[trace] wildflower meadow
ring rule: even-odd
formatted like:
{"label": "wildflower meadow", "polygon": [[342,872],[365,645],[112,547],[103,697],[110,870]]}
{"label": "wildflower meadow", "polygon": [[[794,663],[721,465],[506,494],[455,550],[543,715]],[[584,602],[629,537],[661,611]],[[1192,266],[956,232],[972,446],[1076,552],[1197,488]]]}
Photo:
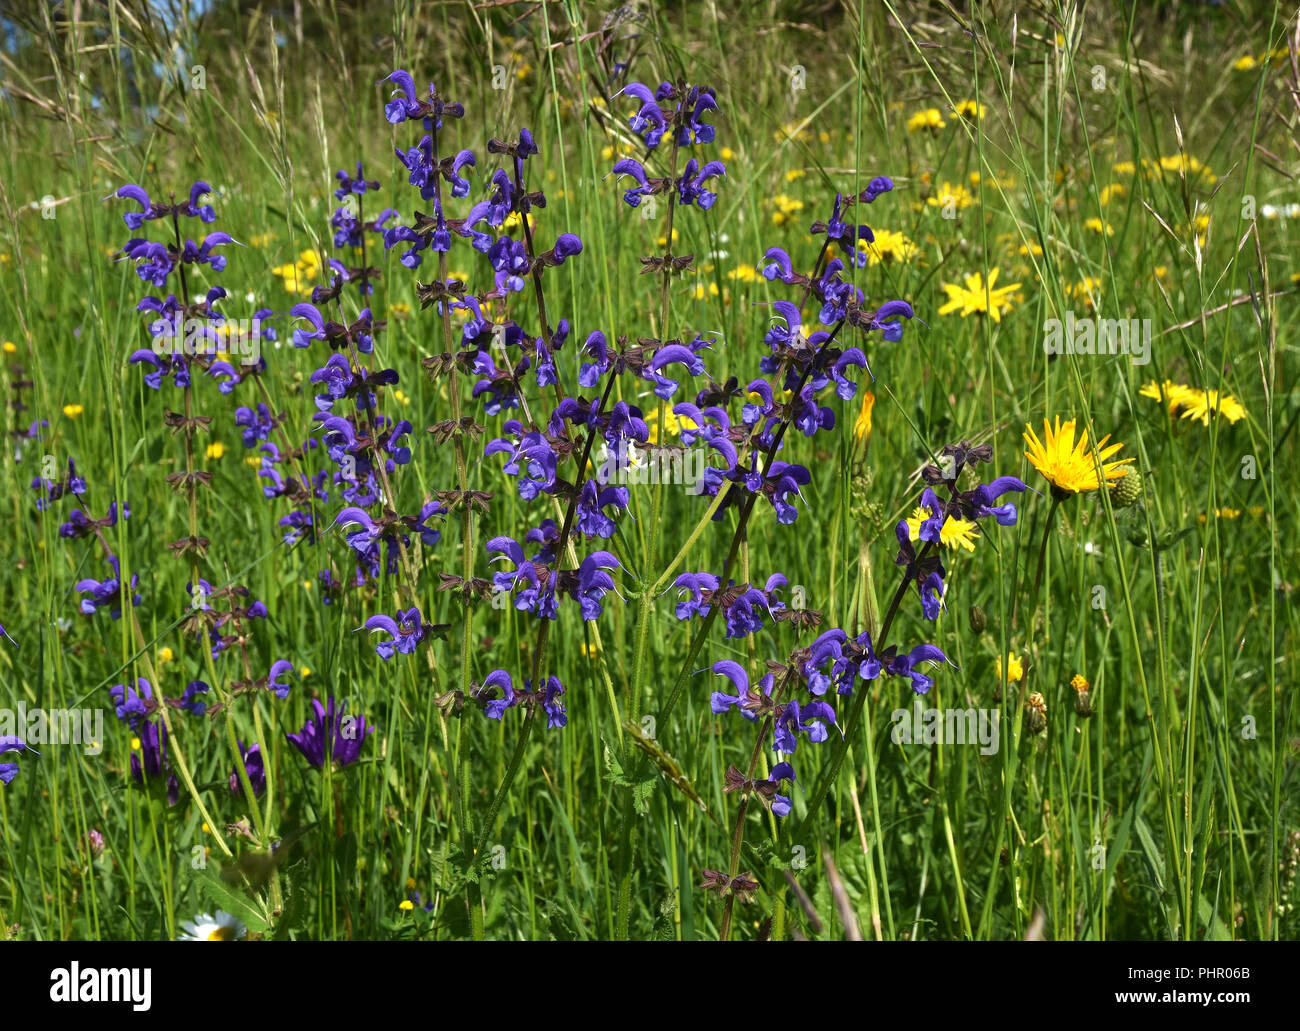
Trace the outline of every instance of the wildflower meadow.
{"label": "wildflower meadow", "polygon": [[[1300,17],[1273,3],[539,2],[176,0],[32,0],[0,9],[0,387],[7,400],[0,468],[8,500],[0,552],[0,921],[5,939],[57,941],[296,940],[1277,940],[1300,935],[1296,605],[1300,395],[1294,383],[1300,294]],[[50,998],[86,1002],[97,981],[72,970]]]}

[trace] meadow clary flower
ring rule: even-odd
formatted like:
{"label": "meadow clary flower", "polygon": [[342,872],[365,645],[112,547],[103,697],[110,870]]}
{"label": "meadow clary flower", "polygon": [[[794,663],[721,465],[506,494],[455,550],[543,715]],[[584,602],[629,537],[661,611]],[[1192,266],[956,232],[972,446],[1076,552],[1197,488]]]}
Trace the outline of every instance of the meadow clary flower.
{"label": "meadow clary flower", "polygon": [[115,713],[118,719],[128,723],[132,730],[136,730],[141,720],[149,715],[157,706],[149,681],[143,678],[138,678],[134,687],[127,684],[119,684],[110,688],[110,694],[115,704]]}
{"label": "meadow clary flower", "polygon": [[[250,747],[245,747],[242,741],[238,743],[247,774],[255,796],[260,797],[264,794],[266,786],[266,772],[259,745],[255,743]],[[243,790],[237,769],[231,772],[229,779],[229,787],[232,795],[241,795]]]}
{"label": "meadow clary flower", "polygon": [[501,720],[507,710],[522,705],[526,708],[541,704],[547,715],[548,729],[559,729],[567,725],[567,711],[558,699],[566,691],[560,680],[554,676],[548,677],[540,690],[532,691],[532,681],[525,679],[523,689],[517,691],[507,670],[497,669],[488,674],[482,685],[474,689],[472,696],[482,705],[485,713],[489,718]]}
{"label": "meadow clary flower", "polygon": [[407,610],[398,610],[396,619],[385,615],[377,615],[369,618],[362,628],[371,632],[382,631],[390,635],[393,640],[380,642],[375,649],[382,659],[387,660],[397,652],[404,654],[412,654],[424,636],[424,629],[418,608],[413,607]]}
{"label": "meadow clary flower", "polygon": [[354,717],[344,714],[341,706],[336,710],[334,697],[330,695],[327,709],[317,698],[312,700],[313,714],[298,734],[285,734],[287,738],[314,768],[323,769],[326,762],[332,761],[340,767],[357,762],[363,742],[375,729],[373,725],[368,726],[364,717]]}
{"label": "meadow clary flower", "polygon": [[[18,737],[12,735],[0,736],[0,760],[6,755],[13,755],[27,749],[26,744]],[[17,775],[19,771],[19,764],[15,761],[0,761],[0,784],[9,784]]]}
{"label": "meadow clary flower", "polygon": [[[84,614],[92,615],[101,608],[108,607],[113,621],[121,618],[120,591],[120,566],[117,557],[111,555],[107,559],[114,575],[102,581],[88,578],[77,581],[73,589],[80,594],[88,592],[89,596],[81,599],[79,607]],[[130,582],[131,597],[133,606],[139,606],[142,597],[134,591],[138,582],[138,575],[133,575]]]}

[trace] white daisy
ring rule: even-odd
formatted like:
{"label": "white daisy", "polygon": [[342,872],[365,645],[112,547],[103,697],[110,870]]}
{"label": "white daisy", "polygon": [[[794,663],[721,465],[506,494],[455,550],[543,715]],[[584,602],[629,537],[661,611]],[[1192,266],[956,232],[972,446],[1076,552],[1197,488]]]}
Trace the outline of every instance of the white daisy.
{"label": "white daisy", "polygon": [[193,922],[183,922],[182,927],[184,932],[178,937],[179,941],[230,941],[243,939],[246,934],[246,928],[237,918],[219,909],[215,918],[206,913],[198,915]]}

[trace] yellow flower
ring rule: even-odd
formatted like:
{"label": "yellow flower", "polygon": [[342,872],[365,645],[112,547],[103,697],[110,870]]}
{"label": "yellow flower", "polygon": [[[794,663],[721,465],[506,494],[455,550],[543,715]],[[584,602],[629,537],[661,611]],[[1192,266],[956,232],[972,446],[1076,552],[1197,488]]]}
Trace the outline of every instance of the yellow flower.
{"label": "yellow flower", "polygon": [[243,459],[245,464],[251,467],[260,469],[262,462],[262,458],[259,456],[247,456]]}
{"label": "yellow flower", "polygon": [[1003,660],[1001,656],[996,657],[996,675],[1000,683],[1017,683],[1023,679],[1024,673],[1022,661],[1014,652],[1010,652],[1007,657],[1007,673],[1005,681],[1003,674]]}
{"label": "yellow flower", "polygon": [[872,427],[872,417],[875,400],[875,394],[869,391],[864,391],[863,401],[853,429],[853,436],[855,440],[860,440],[865,444],[869,443]]}
{"label": "yellow flower", "polygon": [[[130,750],[137,751],[141,750],[141,742],[139,737],[133,737],[130,742]],[[204,829],[207,829],[205,825]]]}
{"label": "yellow flower", "polygon": [[983,276],[979,272],[966,276],[964,288],[951,283],[942,285],[949,298],[948,302],[938,309],[940,315],[951,313],[959,309],[962,317],[972,314],[988,314],[995,322],[999,322],[1001,314],[1011,308],[1010,295],[1022,285],[1018,282],[1005,287],[994,288],[1000,270],[992,269],[989,275],[986,292]]}
{"label": "yellow flower", "polygon": [[1071,293],[1077,302],[1091,308],[1095,297],[1099,297],[1102,291],[1102,285],[1100,280],[1089,276],[1071,286]]}
{"label": "yellow flower", "polygon": [[268,246],[277,239],[274,233],[266,232],[265,233],[253,234],[249,239],[249,246],[256,248],[264,248]]}
{"label": "yellow flower", "polygon": [[311,670],[308,666],[304,666],[300,668],[299,673],[300,677],[305,678],[311,675]]}
{"label": "yellow flower", "polygon": [[793,182],[806,176],[805,169],[789,169],[785,174],[785,180],[788,182]]}
{"label": "yellow flower", "polygon": [[395,400],[404,406],[409,406],[411,402],[411,398],[399,389],[394,389],[392,395]]}
{"label": "yellow flower", "polygon": [[[658,246],[663,247],[667,246],[667,237],[666,236],[660,236],[657,241]],[[672,241],[674,245],[678,242],[679,234],[678,230],[675,227],[672,231]]]}
{"label": "yellow flower", "polygon": [[929,108],[917,112],[907,121],[907,128],[909,132],[915,132],[925,130],[933,131],[942,129],[946,126],[939,108]]}
{"label": "yellow flower", "polygon": [[1040,257],[1043,253],[1042,247],[1036,242],[1031,241],[1026,244],[1023,244],[1019,247],[1018,254],[1023,257]]}
{"label": "yellow flower", "polygon": [[403,911],[412,911],[414,908],[414,903],[409,899],[404,899],[399,905],[399,909]]}
{"label": "yellow flower", "polygon": [[1208,426],[1212,413],[1222,415],[1232,425],[1246,417],[1247,412],[1238,400],[1231,394],[1220,395],[1219,391],[1212,389],[1208,391],[1189,390],[1180,404],[1184,409],[1181,418],[1192,419]]}
{"label": "yellow flower", "polygon": [[206,452],[207,459],[212,460],[222,458],[225,452],[224,444],[220,442],[213,442],[207,445]]}
{"label": "yellow flower", "polygon": [[1086,678],[1079,674],[1075,674],[1071,679],[1070,686],[1077,692],[1084,692],[1089,691],[1091,686]]}
{"label": "yellow flower", "polygon": [[83,414],[83,406],[79,404],[66,404],[62,410],[64,415],[69,419],[73,419],[77,418]]}
{"label": "yellow flower", "polygon": [[1072,419],[1062,424],[1058,415],[1054,427],[1044,418],[1044,437],[1042,442],[1028,425],[1023,436],[1028,448],[1024,455],[1052,486],[1053,496],[1058,499],[1099,489],[1098,465],[1101,465],[1101,476],[1107,484],[1128,474],[1123,464],[1134,461],[1130,458],[1113,461],[1106,461],[1123,448],[1123,444],[1107,445],[1109,435],[1101,439],[1095,447],[1090,447],[1086,429],[1075,442],[1076,422]]}
{"label": "yellow flower", "polygon": [[1256,59],[1251,55],[1243,55],[1234,62],[1232,66],[1235,71],[1248,71],[1254,69],[1258,63]]}
{"label": "yellow flower", "polygon": [[731,148],[723,146],[719,152],[721,159],[725,162],[729,162],[735,159],[736,155],[734,151]]}
{"label": "yellow flower", "polygon": [[[689,430],[698,428],[697,424],[691,419],[684,416],[680,417],[675,414],[670,407],[665,406],[664,413],[664,424],[668,437],[679,437],[683,429]],[[648,443],[659,443],[658,406],[651,408],[645,419],[649,435]]]}
{"label": "yellow flower", "polygon": [[1103,189],[1100,193],[1099,198],[1100,204],[1103,206],[1107,205],[1112,199],[1122,196],[1127,192],[1126,188],[1121,184],[1116,183]]}
{"label": "yellow flower", "polygon": [[[957,517],[947,517],[940,531],[942,545],[951,549],[962,548],[971,552],[975,551],[976,523]],[[910,540],[914,542],[919,540],[921,524],[931,517],[927,510],[918,506],[906,520],[909,530]]]}
{"label": "yellow flower", "polygon": [[580,643],[580,651],[583,657],[589,661],[595,659],[597,652],[595,645],[590,645],[585,641]]}
{"label": "yellow flower", "polygon": [[[506,218],[502,226],[507,230],[520,228],[522,223],[519,212],[511,212]],[[535,220],[530,217],[529,224],[529,230],[535,230]]]}
{"label": "yellow flower", "polygon": [[[1223,507],[1215,510],[1214,516],[1219,519],[1231,520],[1239,518],[1242,514],[1241,510],[1228,507]],[[1203,523],[1206,522],[1206,515],[1203,513],[1198,516],[1199,521]]]}
{"label": "yellow flower", "polygon": [[911,260],[919,252],[916,244],[902,233],[884,229],[877,229],[874,242],[869,244],[864,240],[859,240],[858,247],[867,255],[869,263],[873,266],[885,262],[891,263],[896,262],[905,263]]}
{"label": "yellow flower", "polygon": [[1084,224],[1086,228],[1098,234],[1103,234],[1106,236],[1113,236],[1113,230],[1096,217],[1092,217],[1085,220]]}
{"label": "yellow flower", "polygon": [[975,199],[965,187],[944,181],[941,187],[927,198],[927,205],[942,208],[952,206],[959,211],[971,206],[975,203]]}
{"label": "yellow flower", "polygon": [[784,194],[779,194],[772,199],[777,208],[772,217],[773,224],[779,227],[785,225],[793,215],[803,209],[804,205],[802,201],[792,198]]}
{"label": "yellow flower", "polygon": [[169,663],[174,660],[174,651],[169,647],[165,646],[157,652],[157,664],[161,666]]}
{"label": "yellow flower", "polygon": [[727,274],[727,279],[750,283],[755,282],[760,278],[757,269],[751,265],[743,265],[730,270]]}
{"label": "yellow flower", "polygon": [[1139,389],[1139,395],[1161,402],[1167,402],[1171,416],[1181,410],[1181,417],[1192,419],[1205,425],[1209,424],[1211,414],[1220,414],[1232,424],[1246,418],[1247,412],[1235,396],[1228,394],[1221,395],[1217,390],[1204,391],[1166,380],[1159,384],[1154,381],[1149,382]]}
{"label": "yellow flower", "polygon": [[1134,162],[1130,161],[1117,163],[1113,166],[1113,170],[1117,175],[1122,174],[1132,175],[1136,173],[1136,167]]}
{"label": "yellow flower", "polygon": [[4,341],[3,348],[4,353],[8,354],[12,354],[16,353],[17,349],[16,345],[11,341]]}
{"label": "yellow flower", "polygon": [[957,103],[953,110],[954,114],[962,118],[978,121],[984,117],[986,109],[984,105],[974,100],[964,100]]}

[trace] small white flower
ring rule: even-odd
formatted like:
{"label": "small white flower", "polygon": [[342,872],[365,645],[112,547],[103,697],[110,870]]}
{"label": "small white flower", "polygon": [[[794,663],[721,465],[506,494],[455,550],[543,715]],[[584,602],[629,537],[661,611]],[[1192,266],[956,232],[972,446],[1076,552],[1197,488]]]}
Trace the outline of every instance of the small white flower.
{"label": "small white flower", "polygon": [[179,941],[223,941],[242,940],[246,935],[246,928],[237,918],[219,909],[215,918],[206,913],[198,915],[193,922],[183,922],[182,927],[184,932],[178,937]]}
{"label": "small white flower", "polygon": [[1287,205],[1284,210],[1285,216],[1287,218],[1300,218],[1300,203],[1293,203]]}
{"label": "small white flower", "polygon": [[1278,209],[1274,205],[1265,204],[1260,209],[1261,216],[1266,219],[1273,219],[1277,217],[1279,213]]}

